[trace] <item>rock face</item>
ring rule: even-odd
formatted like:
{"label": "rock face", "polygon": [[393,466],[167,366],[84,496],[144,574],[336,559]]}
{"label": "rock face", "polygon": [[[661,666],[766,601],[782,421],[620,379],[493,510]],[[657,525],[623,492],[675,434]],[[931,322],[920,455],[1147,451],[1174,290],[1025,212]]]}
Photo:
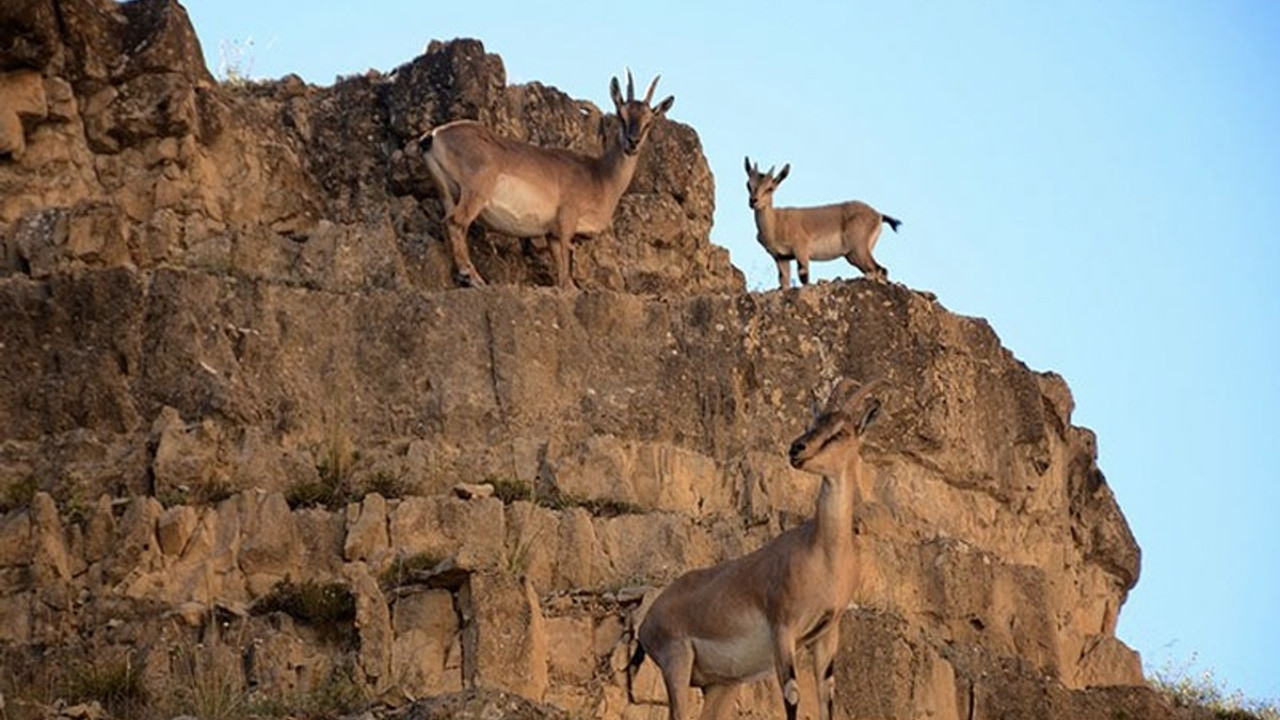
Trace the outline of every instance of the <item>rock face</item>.
{"label": "rock face", "polygon": [[[502,62],[474,40],[432,44],[424,55],[390,73],[347,78],[330,88],[311,88],[296,78],[239,87],[216,84],[204,67],[197,39],[181,6],[170,0],[139,0],[121,5],[101,0],[17,3],[0,32],[0,44],[14,49],[0,57],[0,223],[5,246],[0,267],[38,278],[82,268],[175,266],[257,280],[344,292],[368,289],[443,289],[451,286],[438,205],[413,139],[436,124],[462,117],[481,119],[511,137],[599,154],[603,116],[595,106],[539,84],[507,87]],[[729,264],[727,252],[708,243],[713,207],[713,182],[696,133],[674,121],[656,126],[610,232],[578,245],[573,274],[582,287],[666,294],[742,290],[742,274]],[[551,284],[551,261],[544,246],[477,232],[473,252],[480,271],[498,283]],[[602,96],[610,77],[599,78]]]}
{"label": "rock face", "polygon": [[[88,654],[123,653],[154,688],[189,686],[193,672],[218,672],[238,693],[298,696],[345,682],[388,706],[434,697],[410,709],[415,716],[560,717],[562,711],[615,719],[666,716],[651,663],[632,678],[622,671],[640,602],[682,572],[752,550],[812,511],[817,479],[789,469],[783,451],[804,426],[808,407],[841,375],[887,380],[884,418],[866,438],[869,485],[856,521],[865,579],[838,658],[839,701],[847,717],[1048,718],[1176,717],[1142,685],[1138,656],[1114,637],[1116,617],[1139,572],[1139,550],[1097,465],[1093,434],[1071,424],[1072,396],[1061,377],[1027,370],[981,320],[955,316],[923,293],[860,281],[749,295],[724,251],[709,244],[713,183],[694,131],[673,121],[658,124],[610,233],[578,246],[573,272],[583,292],[550,289],[550,260],[514,238],[473,236],[475,261],[497,287],[454,291],[438,211],[411,140],[426,128],[459,117],[477,118],[516,138],[598,152],[601,111],[542,85],[506,86],[502,62],[475,41],[436,43],[408,65],[314,89],[295,79],[230,88],[209,77],[184,9],[169,0],[36,0],[0,8],[0,651],[38,674]],[[742,717],[779,718],[778,688],[762,683],[739,694]],[[801,714],[816,717],[807,685]]]}

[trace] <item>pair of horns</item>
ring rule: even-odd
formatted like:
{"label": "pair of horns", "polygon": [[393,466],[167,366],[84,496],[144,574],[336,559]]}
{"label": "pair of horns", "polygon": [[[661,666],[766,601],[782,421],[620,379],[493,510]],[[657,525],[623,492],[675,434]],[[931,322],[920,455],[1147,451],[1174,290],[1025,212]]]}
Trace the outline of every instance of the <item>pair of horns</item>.
{"label": "pair of horns", "polygon": [[[644,105],[649,105],[651,101],[661,75],[656,75],[650,84],[643,100]],[[626,98],[628,102],[635,101],[634,84],[631,72],[629,68],[626,70],[627,80],[627,93]]]}
{"label": "pair of horns", "polygon": [[839,380],[833,388],[825,404],[825,409],[830,410],[842,409],[855,404],[870,395],[882,390],[886,384],[883,378],[878,377],[863,383],[848,377]]}
{"label": "pair of horns", "polygon": [[749,157],[744,156],[744,167],[748,173],[759,175],[764,175],[773,176],[776,166],[771,166],[767,173],[761,173],[757,164],[749,160]]}

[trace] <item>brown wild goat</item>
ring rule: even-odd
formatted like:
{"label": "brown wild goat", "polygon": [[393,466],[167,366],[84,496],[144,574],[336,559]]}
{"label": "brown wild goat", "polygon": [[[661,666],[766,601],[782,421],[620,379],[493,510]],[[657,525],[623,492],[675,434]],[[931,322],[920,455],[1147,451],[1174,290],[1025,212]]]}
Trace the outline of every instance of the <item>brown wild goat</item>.
{"label": "brown wild goat", "polygon": [[795,668],[796,647],[812,646],[821,720],[831,720],[834,704],[834,665],[841,617],[851,599],[859,575],[853,536],[854,509],[861,500],[860,438],[879,410],[880,402],[874,395],[878,383],[864,385],[848,379],[839,382],[807,431],[793,442],[789,451],[791,466],[822,476],[814,518],[782,534],[754,552],[709,568],[694,570],[673,581],[655,600],[637,630],[638,646],[629,666],[637,668],[647,653],[660,667],[667,691],[671,720],[688,720],[690,686],[704,689],[703,719],[721,718],[732,704],[738,685],[776,673],[788,719],[795,720],[800,697]]}
{"label": "brown wild goat", "polygon": [[617,141],[608,143],[601,157],[590,157],[564,148],[545,148],[501,136],[476,121],[462,120],[447,123],[424,134],[419,140],[429,170],[441,198],[456,280],[461,284],[478,286],[486,283],[472,263],[466,242],[469,226],[478,219],[489,229],[520,238],[547,237],[554,255],[558,286],[572,286],[571,243],[574,236],[594,236],[610,227],[616,206],[633,178],[640,151],[654,122],[670,110],[675,100],[670,96],[654,107],[649,106],[658,78],[653,79],[643,100],[636,101],[631,73],[628,69],[626,99],[621,94],[618,78],[612,78],[610,91],[619,119]]}
{"label": "brown wild goat", "polygon": [[808,284],[810,259],[823,261],[843,257],[872,279],[883,281],[887,279],[887,269],[873,260],[872,253],[881,231],[881,223],[887,223],[896,232],[902,221],[877,211],[865,203],[858,201],[802,208],[773,208],[773,193],[790,172],[788,163],[775,178],[772,167],[766,174],[748,159],[744,157],[750,206],[755,212],[757,239],[777,263],[779,283],[782,288],[790,288],[790,260],[797,261],[800,283]]}

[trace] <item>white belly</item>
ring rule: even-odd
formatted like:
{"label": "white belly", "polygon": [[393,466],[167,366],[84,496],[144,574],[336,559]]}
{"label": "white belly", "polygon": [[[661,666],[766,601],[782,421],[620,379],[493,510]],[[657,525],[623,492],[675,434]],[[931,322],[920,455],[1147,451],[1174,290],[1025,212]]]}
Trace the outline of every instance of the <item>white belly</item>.
{"label": "white belly", "polygon": [[492,197],[481,213],[480,218],[485,225],[499,232],[517,237],[537,237],[547,234],[553,226],[557,208],[556,198],[542,185],[509,175],[500,175],[496,183]]}
{"label": "white belly", "polygon": [[843,257],[847,251],[843,245],[843,235],[837,231],[815,237],[811,246],[811,259],[823,261]]}
{"label": "white belly", "polygon": [[709,684],[728,681],[750,681],[765,677],[773,672],[773,646],[771,633],[764,616],[760,615],[757,620],[753,619],[746,631],[737,633],[732,638],[716,639],[693,638],[692,643],[695,657],[693,675],[698,684]]}

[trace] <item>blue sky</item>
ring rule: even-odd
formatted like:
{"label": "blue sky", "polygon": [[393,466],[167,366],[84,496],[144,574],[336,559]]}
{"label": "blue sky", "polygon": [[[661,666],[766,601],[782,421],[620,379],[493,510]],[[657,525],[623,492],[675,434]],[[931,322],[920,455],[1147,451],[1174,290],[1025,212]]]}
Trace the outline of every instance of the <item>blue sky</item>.
{"label": "blue sky", "polygon": [[[387,71],[415,57],[432,38],[477,37],[504,59],[510,83],[538,80],[608,108],[607,80],[630,66],[640,83],[661,71],[660,96],[677,96],[671,116],[698,129],[718,184],[714,242],[727,247],[755,290],[776,284],[773,263],[755,242],[741,164],[746,153],[763,166],[793,164],[776,198],[778,205],[804,205],[858,198],[905,220],[900,235],[884,232],[876,256],[895,280],[933,292],[953,311],[988,318],[1008,347],[1033,368],[1061,372],[1076,395],[1075,422],[1099,433],[1100,462],[1143,549],[1142,578],[1122,612],[1119,633],[1154,670],[1167,662],[1212,670],[1219,679],[1255,698],[1280,698],[1280,466],[1269,449],[1280,426],[1280,300],[1273,288],[1280,260],[1280,3],[1200,0],[909,2],[565,2],[549,8],[526,2],[329,2],[194,0],[186,3],[216,74],[222,45],[243,48],[239,69],[258,79],[295,73],[320,86],[370,68]],[[852,277],[857,271],[842,261],[815,265],[815,277]]]}

